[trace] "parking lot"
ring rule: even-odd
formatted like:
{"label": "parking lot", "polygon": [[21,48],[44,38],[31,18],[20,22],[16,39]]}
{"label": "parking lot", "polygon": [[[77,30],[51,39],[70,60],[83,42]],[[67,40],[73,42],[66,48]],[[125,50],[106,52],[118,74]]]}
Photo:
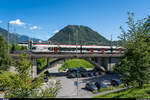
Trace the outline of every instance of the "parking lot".
{"label": "parking lot", "polygon": [[57,96],[58,98],[70,96],[77,96],[78,93],[78,96],[92,96],[93,93],[85,88],[85,84],[89,82],[94,82],[98,80],[111,80],[113,78],[119,78],[119,76],[114,74],[109,74],[105,75],[107,74],[96,76],[90,77],[86,77],[78,78],[78,89],[77,86],[76,87],[75,84],[74,84],[76,80],[77,83],[77,78],[68,78],[66,77],[66,73],[64,72],[58,72],[58,68],[61,67],[61,64],[57,64],[57,66],[52,68],[48,70],[50,74],[50,76],[54,76],[56,80],[60,80],[62,87],[59,92]]}

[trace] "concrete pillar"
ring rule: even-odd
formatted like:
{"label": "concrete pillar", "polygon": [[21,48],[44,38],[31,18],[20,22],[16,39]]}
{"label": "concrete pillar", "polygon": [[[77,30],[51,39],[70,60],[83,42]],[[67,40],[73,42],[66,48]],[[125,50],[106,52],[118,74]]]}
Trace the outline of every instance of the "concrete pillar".
{"label": "concrete pillar", "polygon": [[63,62],[64,64],[66,61],[66,59],[64,59]]}
{"label": "concrete pillar", "polygon": [[32,77],[35,78],[37,77],[37,63],[36,59],[32,59],[32,70],[31,68],[32,72]]}
{"label": "concrete pillar", "polygon": [[108,65],[109,67],[109,59],[110,58],[107,57],[103,58],[104,60],[103,59],[104,63],[104,68],[107,70],[109,70]]}
{"label": "concrete pillar", "polygon": [[47,66],[49,66],[49,58],[47,58]]}
{"label": "concrete pillar", "polygon": [[113,66],[117,65],[115,64],[117,63],[122,59],[113,57],[110,59],[111,61],[110,60],[108,66],[110,71],[111,69],[112,71]]}
{"label": "concrete pillar", "polygon": [[101,65],[102,65],[102,58],[97,58],[97,63]]}

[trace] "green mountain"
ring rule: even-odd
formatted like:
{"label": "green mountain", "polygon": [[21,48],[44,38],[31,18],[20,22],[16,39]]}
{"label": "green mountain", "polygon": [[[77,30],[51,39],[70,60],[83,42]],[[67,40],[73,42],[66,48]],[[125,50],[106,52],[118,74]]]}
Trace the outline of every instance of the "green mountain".
{"label": "green mountain", "polygon": [[76,44],[77,41],[77,44],[88,45],[110,45],[110,41],[108,40],[104,37],[98,33],[94,31],[90,28],[86,26],[80,25],[69,25],[65,27],[58,32],[52,37],[49,40],[54,44]]}
{"label": "green mountain", "polygon": [[[16,34],[12,33],[9,33],[9,43],[15,43],[24,42],[28,42],[29,39],[33,40],[35,42],[39,41],[41,39],[31,38],[25,35]],[[0,35],[2,35],[7,41],[8,39],[8,31],[2,28],[0,28]]]}

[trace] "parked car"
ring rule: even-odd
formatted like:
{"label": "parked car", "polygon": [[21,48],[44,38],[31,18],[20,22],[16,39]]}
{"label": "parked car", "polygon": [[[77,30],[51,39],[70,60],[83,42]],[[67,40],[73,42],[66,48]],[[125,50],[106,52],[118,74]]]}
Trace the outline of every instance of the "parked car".
{"label": "parked car", "polygon": [[88,76],[93,77],[94,75],[94,73],[90,71],[88,72]]}
{"label": "parked car", "polygon": [[103,80],[102,83],[108,85],[106,86],[111,86],[111,81],[109,80]]}
{"label": "parked car", "polygon": [[73,72],[76,72],[78,70],[75,68],[69,68],[66,73],[66,75],[67,75]]}
{"label": "parked car", "polygon": [[94,76],[96,76],[101,75],[101,71],[96,69],[94,69],[90,71],[93,72]]}
{"label": "parked car", "polygon": [[101,88],[101,83],[97,81],[98,82],[95,82],[96,87],[99,89]]}
{"label": "parked car", "polygon": [[44,76],[45,83],[46,82],[48,82],[48,76]]}
{"label": "parked car", "polygon": [[83,72],[87,72],[87,70],[85,69],[86,68],[81,67],[77,68],[78,71]]}
{"label": "parked car", "polygon": [[99,72],[93,72],[94,74],[94,76],[98,76],[99,74]]}
{"label": "parked car", "polygon": [[95,91],[98,90],[98,89],[94,83],[87,83],[85,87],[89,90],[91,91]]}
{"label": "parked car", "polygon": [[[82,67],[77,67],[79,68],[69,68],[66,73],[66,76],[69,78],[73,78],[77,77],[80,78],[81,77],[85,77],[89,75],[86,74],[87,70]],[[73,74],[72,75],[72,73],[73,73]],[[77,73],[78,73],[78,74],[77,75]]]}
{"label": "parked car", "polygon": [[71,72],[73,73],[67,74],[67,78],[75,78],[76,77],[76,73],[75,72]]}
{"label": "parked car", "polygon": [[121,83],[120,79],[112,79],[111,81],[111,85],[114,86],[119,86],[122,82]]}
{"label": "parked car", "polygon": [[80,72],[82,77],[88,77],[88,72]]}
{"label": "parked car", "polygon": [[76,74],[76,77],[81,78],[82,76],[80,72],[76,73],[78,72],[74,73]]}
{"label": "parked car", "polygon": [[95,84],[96,85],[98,89],[103,88],[108,88],[110,85],[108,83],[101,81],[96,81]]}

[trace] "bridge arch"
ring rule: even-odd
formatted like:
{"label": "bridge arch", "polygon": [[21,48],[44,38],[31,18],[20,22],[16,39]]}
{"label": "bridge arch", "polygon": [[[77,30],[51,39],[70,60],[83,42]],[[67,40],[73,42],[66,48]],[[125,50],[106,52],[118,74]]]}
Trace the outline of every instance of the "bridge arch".
{"label": "bridge arch", "polygon": [[[52,66],[60,61],[68,59],[74,59],[72,58],[59,58],[57,59],[56,59],[53,61],[49,63],[44,67],[37,73],[37,77],[39,77],[41,74],[47,72],[45,71],[49,71],[47,70],[52,67]],[[80,58],[78,59],[83,59],[89,62],[97,69],[101,70],[102,71],[106,71],[106,69],[102,66],[96,62],[89,58]]]}

